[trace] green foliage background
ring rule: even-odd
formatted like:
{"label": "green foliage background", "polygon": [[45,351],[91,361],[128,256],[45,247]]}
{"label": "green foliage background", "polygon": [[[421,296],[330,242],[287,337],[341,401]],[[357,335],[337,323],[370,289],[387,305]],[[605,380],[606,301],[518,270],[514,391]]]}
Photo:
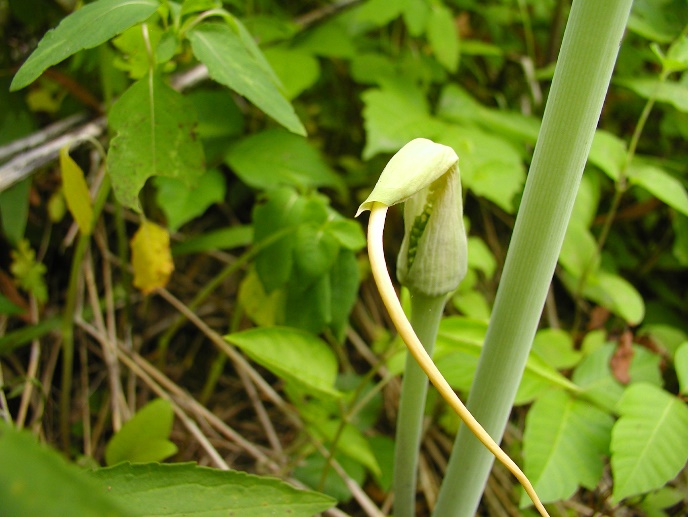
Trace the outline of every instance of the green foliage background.
{"label": "green foliage background", "polygon": [[[404,358],[370,286],[362,225],[351,217],[391,155],[413,138],[424,137],[453,147],[459,155],[469,247],[469,274],[452,298],[438,338],[434,359],[453,387],[465,396],[477,363],[544,106],[569,5],[564,0],[433,0],[327,2],[102,0],[90,2],[11,0],[0,3],[0,106],[0,180],[19,167],[29,147],[43,149],[41,142],[14,148],[27,135],[79,113],[81,122],[103,116],[97,140],[72,140],[72,155],[87,173],[96,208],[94,237],[68,237],[72,223],[55,162],[25,169],[21,181],[0,188],[0,374],[2,419],[33,431],[74,459],[85,455],[92,465],[144,460],[132,451],[152,442],[150,462],[192,460],[223,466],[209,451],[188,445],[198,438],[184,417],[212,438],[222,429],[203,410],[225,419],[246,441],[217,450],[235,468],[274,475],[335,497],[344,512],[372,515],[388,498],[396,388]],[[636,0],[539,329],[519,392],[506,444],[553,512],[633,512],[651,515],[679,515],[687,509],[688,363],[687,280],[688,250],[688,5],[680,0]],[[131,288],[128,242],[142,216],[171,230],[176,271],[166,290],[144,299]],[[50,480],[67,468],[23,435],[0,429],[0,493],[26,473],[9,474],[1,462],[23,461]],[[430,393],[428,452],[456,432],[457,421]],[[174,401],[178,412],[171,443],[169,425],[145,426],[151,409],[136,412],[152,391]],[[529,503],[514,487],[497,503],[492,480],[481,511],[488,515]],[[428,513],[443,467],[441,455],[427,453],[429,478],[418,505]],[[178,466],[181,478],[161,478],[164,467],[153,462],[135,474],[193,485],[194,468]],[[303,491],[304,516],[333,504],[327,497]],[[80,379],[71,386],[64,378],[74,332]],[[300,501],[283,482],[267,480],[277,494],[265,504],[278,505],[285,492]],[[390,260],[399,248],[401,231],[391,231]],[[172,420],[171,407],[156,403],[162,423]],[[85,483],[108,478],[110,469],[98,470]],[[251,408],[229,412],[248,396]]]}

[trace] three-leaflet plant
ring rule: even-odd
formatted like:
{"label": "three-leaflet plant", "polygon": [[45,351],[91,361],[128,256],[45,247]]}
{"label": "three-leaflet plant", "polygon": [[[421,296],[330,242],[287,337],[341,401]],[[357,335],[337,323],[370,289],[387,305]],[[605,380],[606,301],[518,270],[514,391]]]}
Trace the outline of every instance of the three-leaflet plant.
{"label": "three-leaflet plant", "polygon": [[[542,516],[548,515],[529,480],[517,465],[499,446],[466,408],[437,368],[429,354],[447,294],[456,289],[466,273],[467,263],[466,233],[463,224],[458,159],[454,149],[420,138],[408,143],[391,159],[370,195],[360,207],[357,215],[366,210],[371,210],[368,232],[368,249],[372,272],[383,301],[400,335],[414,359],[442,396],[471,431],[492,454],[509,469],[522,485]],[[421,391],[422,396],[415,409],[415,417],[404,417],[408,413],[403,400],[409,390],[402,388],[395,459],[395,515],[412,515],[415,490],[415,474],[420,433],[419,424],[427,381],[423,378],[423,383],[413,387],[415,392]],[[436,319],[434,332],[422,326],[425,336],[431,339],[423,344],[406,316],[397,297],[388,272],[384,256],[382,235],[388,207],[405,201],[404,212],[406,227],[399,258],[398,272],[399,280],[409,288],[413,300],[419,300],[424,310],[418,311],[419,306],[412,307],[412,311],[425,313],[421,319]],[[407,361],[405,384],[411,363]],[[410,439],[404,436],[411,426]]]}

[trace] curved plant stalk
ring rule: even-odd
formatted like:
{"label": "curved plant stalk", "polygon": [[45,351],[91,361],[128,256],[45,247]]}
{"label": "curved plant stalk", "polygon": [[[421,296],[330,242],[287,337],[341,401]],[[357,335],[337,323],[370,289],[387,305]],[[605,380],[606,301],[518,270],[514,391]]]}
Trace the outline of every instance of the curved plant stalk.
{"label": "curved plant stalk", "polygon": [[394,290],[387,268],[382,243],[384,224],[388,207],[380,202],[374,202],[372,206],[368,230],[368,249],[372,273],[385,306],[391,317],[400,336],[406,344],[410,352],[441,395],[457,414],[465,424],[482,443],[520,482],[542,516],[549,515],[540,501],[531,483],[521,470],[490,436],[466,408],[437,368],[416,335],[412,326],[406,317]]}

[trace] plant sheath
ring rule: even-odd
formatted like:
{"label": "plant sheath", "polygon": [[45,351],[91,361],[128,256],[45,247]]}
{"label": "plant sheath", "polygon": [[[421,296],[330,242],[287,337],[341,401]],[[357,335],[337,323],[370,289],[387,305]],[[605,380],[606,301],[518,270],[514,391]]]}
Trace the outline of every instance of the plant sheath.
{"label": "plant sheath", "polygon": [[[574,0],[571,10],[534,154],[504,268],[485,342],[468,401],[468,408],[494,439],[500,440],[503,434],[536,330],[564,237],[582,174],[608,87],[633,0]],[[474,516],[494,459],[464,426],[460,427],[434,513],[438,517]]]}

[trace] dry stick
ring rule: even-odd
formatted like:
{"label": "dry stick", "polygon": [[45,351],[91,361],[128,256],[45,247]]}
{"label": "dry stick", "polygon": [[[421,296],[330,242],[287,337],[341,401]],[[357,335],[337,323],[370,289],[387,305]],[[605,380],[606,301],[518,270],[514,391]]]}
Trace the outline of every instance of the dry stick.
{"label": "dry stick", "polygon": [[[29,364],[27,371],[25,385],[20,404],[18,415],[16,421],[17,428],[22,428],[24,424],[33,392],[33,384],[36,379],[36,375],[38,367],[38,363],[40,358],[40,342],[37,338],[32,340]],[[37,302],[33,294],[30,298],[30,315],[31,323],[35,325],[38,321],[38,311]]]}
{"label": "dry stick", "polygon": [[86,113],[78,113],[50,125],[26,137],[14,141],[0,147],[0,160],[3,160],[20,152],[26,149],[33,148],[65,132],[75,125],[83,122],[86,118]]}
{"label": "dry stick", "polygon": [[88,457],[93,457],[93,450],[91,436],[91,420],[89,400],[89,383],[88,356],[86,344],[82,342],[79,348],[80,372],[80,377],[82,398],[81,409],[82,407],[83,443],[83,454]]}
{"label": "dry stick", "polygon": [[418,339],[410,323],[406,317],[392,285],[387,268],[383,248],[383,233],[385,220],[388,207],[376,201],[371,209],[368,231],[368,248],[372,273],[385,306],[392,318],[396,328],[411,353],[441,395],[471,431],[495,457],[509,469],[522,485],[541,515],[548,517],[548,513],[540,501],[531,483],[522,471],[513,461],[499,446],[466,408],[439,371]]}
{"label": "dry stick", "polygon": [[123,391],[120,382],[120,377],[119,366],[113,344],[108,335],[100,308],[100,302],[97,291],[92,266],[91,253],[87,250],[84,262],[84,278],[96,328],[102,335],[108,338],[100,341],[103,347],[103,357],[106,365],[108,378],[111,392],[111,405],[113,430],[116,432],[120,430],[123,422],[121,409],[123,400]]}
{"label": "dry stick", "polygon": [[[190,321],[195,325],[221,350],[228,355],[237,368],[243,368],[257,386],[283,413],[287,418],[299,428],[305,431],[320,453],[326,458],[329,451],[305,429],[301,421],[283,399],[274,390],[250,365],[246,360],[217,333],[201,320],[180,301],[165,289],[160,289],[156,292],[183,314]],[[357,483],[351,479],[338,462],[333,460],[331,466],[343,480],[363,510],[370,516],[377,517],[383,515]]]}

